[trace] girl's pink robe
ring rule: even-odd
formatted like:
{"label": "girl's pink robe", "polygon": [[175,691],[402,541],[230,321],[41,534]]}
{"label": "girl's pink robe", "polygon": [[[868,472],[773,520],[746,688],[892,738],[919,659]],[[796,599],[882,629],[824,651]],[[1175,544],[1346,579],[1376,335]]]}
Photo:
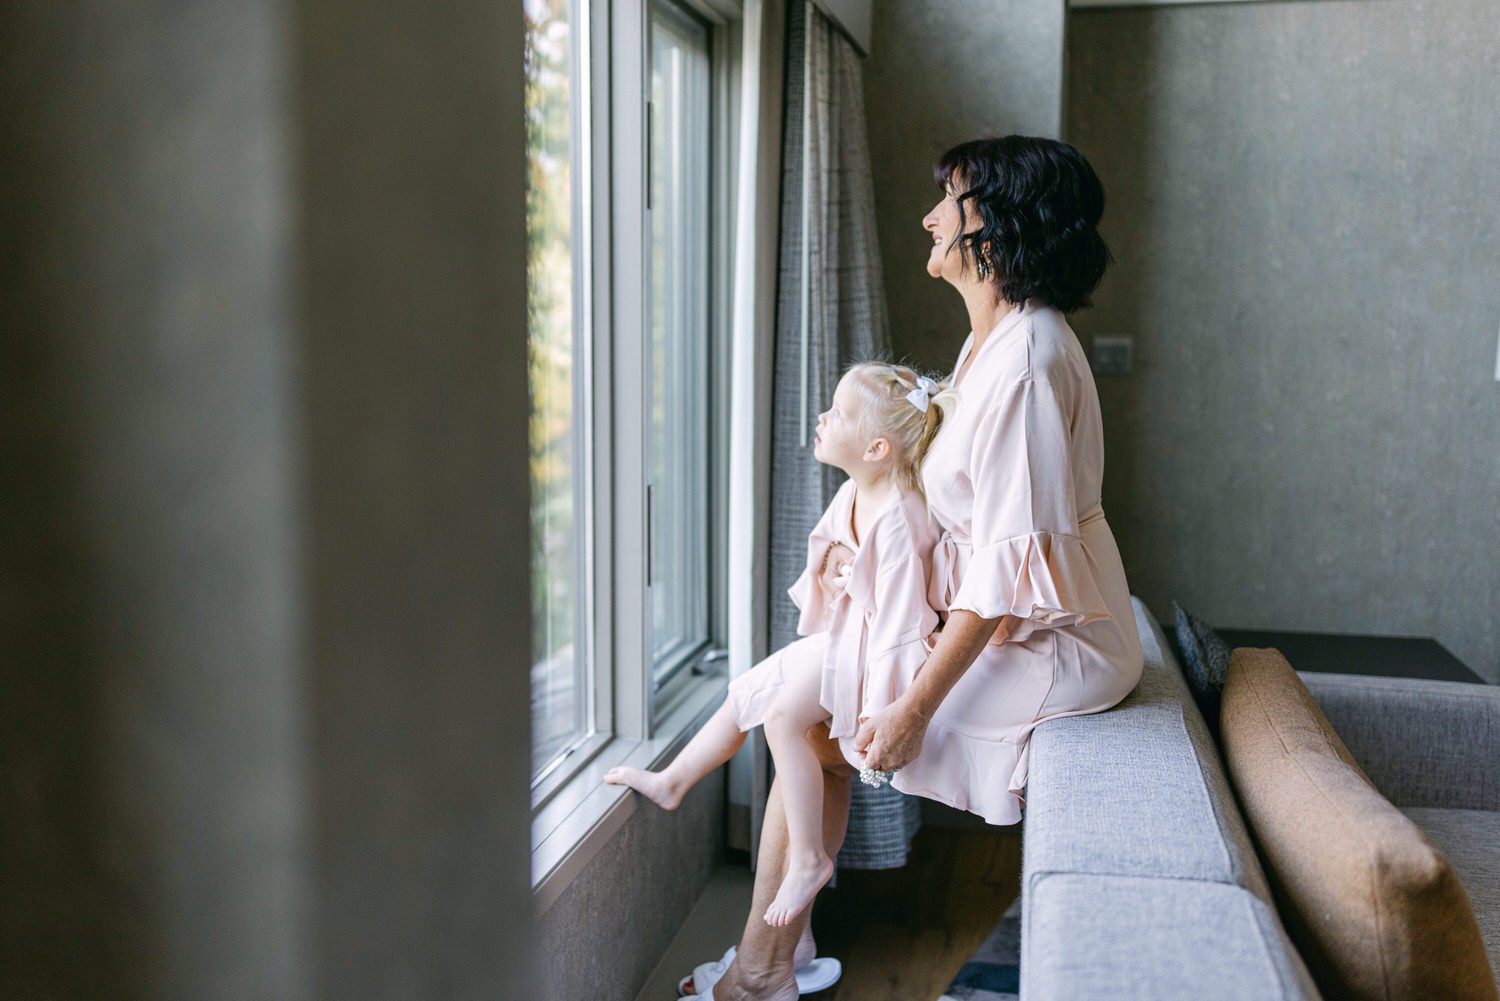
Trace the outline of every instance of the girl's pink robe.
{"label": "girl's pink robe", "polygon": [[[821,704],[830,714],[830,730],[853,765],[860,766],[851,744],[860,722],[904,693],[931,649],[939,617],[927,601],[931,588],[931,561],[940,533],[920,494],[897,494],[889,497],[859,545],[855,544],[852,523],[856,484],[846,480],[809,536],[807,566],[789,593],[801,612],[797,629],[803,636],[730,682],[730,705],[742,731],[762,723],[783,682],[784,671],[821,670]],[[831,543],[842,543],[856,553],[841,594],[829,597],[818,582],[823,556]]]}

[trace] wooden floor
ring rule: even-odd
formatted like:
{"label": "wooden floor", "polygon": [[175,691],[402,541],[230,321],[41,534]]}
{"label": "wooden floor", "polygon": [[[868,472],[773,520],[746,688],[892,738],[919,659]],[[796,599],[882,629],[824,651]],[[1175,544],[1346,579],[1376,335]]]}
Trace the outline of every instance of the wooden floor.
{"label": "wooden floor", "polygon": [[[844,976],[835,987],[810,997],[819,1001],[936,1001],[1020,891],[1021,827],[988,827],[976,818],[924,805],[924,823],[913,841],[913,850],[906,868],[880,872],[840,870],[837,885],[819,893],[812,918],[819,954],[837,957],[844,965]],[[689,973],[695,964],[717,958],[741,933],[749,909],[753,879],[743,854],[718,869],[656,968],[639,991],[636,1001],[674,1001],[676,979]]]}
{"label": "wooden floor", "polygon": [[836,956],[844,963],[844,976],[834,988],[814,996],[821,1001],[932,1001],[940,996],[1020,891],[1021,848],[1020,825],[1014,827],[961,830],[924,826],[916,835],[906,868],[881,872],[840,870],[836,887],[821,892],[812,918],[819,954]]}

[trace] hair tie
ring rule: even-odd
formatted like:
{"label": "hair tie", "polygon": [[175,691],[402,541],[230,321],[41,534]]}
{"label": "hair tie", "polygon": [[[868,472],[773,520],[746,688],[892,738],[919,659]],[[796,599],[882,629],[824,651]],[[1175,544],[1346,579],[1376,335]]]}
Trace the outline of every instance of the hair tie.
{"label": "hair tie", "polygon": [[930,398],[939,392],[940,388],[935,381],[925,376],[917,376],[915,380],[917,388],[906,394],[905,398],[924,414],[928,409]]}

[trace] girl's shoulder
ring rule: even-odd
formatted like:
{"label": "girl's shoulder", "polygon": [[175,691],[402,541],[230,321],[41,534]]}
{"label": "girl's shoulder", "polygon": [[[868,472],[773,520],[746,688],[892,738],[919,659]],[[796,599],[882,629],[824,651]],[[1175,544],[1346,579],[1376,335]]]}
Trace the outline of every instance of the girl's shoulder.
{"label": "girl's shoulder", "polygon": [[908,491],[902,493],[883,509],[864,544],[880,551],[882,563],[900,560],[911,554],[928,555],[940,537],[941,529],[929,510],[925,496],[920,491]]}

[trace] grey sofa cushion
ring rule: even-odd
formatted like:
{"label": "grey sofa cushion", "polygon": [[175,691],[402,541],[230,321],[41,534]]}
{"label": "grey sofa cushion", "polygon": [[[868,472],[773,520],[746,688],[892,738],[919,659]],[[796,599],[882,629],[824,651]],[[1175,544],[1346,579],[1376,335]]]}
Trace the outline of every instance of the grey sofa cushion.
{"label": "grey sofa cushion", "polygon": [[1268,904],[1243,888],[1222,883],[1138,877],[1056,874],[1038,880],[1028,889],[1032,895],[1023,916],[1020,996],[1030,1001],[1075,1001],[1094,998],[1150,998],[1154,1000],[1272,1001],[1276,999],[1316,999],[1321,996]]}
{"label": "grey sofa cushion", "polygon": [[1270,892],[1223,769],[1221,759],[1152,614],[1139,599],[1133,599],[1145,657],[1142,679],[1134,693],[1106,712],[1050,719],[1033,732],[1023,847],[1023,887],[1028,888],[1043,874],[1060,872],[1172,877],[1241,885],[1270,903]]}
{"label": "grey sofa cushion", "polygon": [[1500,987],[1500,811],[1429,808],[1403,808],[1401,812],[1414,822],[1446,856],[1462,884],[1479,927],[1491,968]]}

